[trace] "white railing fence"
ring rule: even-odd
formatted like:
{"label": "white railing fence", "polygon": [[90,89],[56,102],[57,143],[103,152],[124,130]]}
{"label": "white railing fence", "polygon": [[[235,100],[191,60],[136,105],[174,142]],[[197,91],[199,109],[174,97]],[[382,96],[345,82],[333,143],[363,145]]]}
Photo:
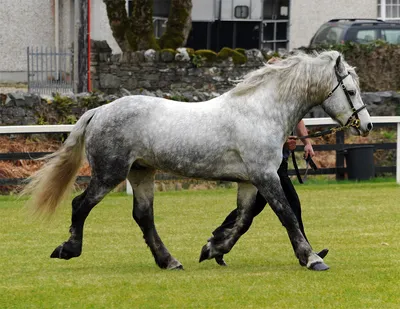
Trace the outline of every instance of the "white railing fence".
{"label": "white railing fence", "polygon": [[[0,135],[9,134],[33,134],[56,133],[69,133],[72,129],[74,125],[29,125],[25,126],[0,126]],[[397,134],[396,157],[396,182],[400,185],[400,116],[382,116],[380,117],[371,117],[373,124],[397,124]],[[331,125],[333,126],[338,125],[330,118],[305,118],[304,121],[307,127],[327,125]],[[127,192],[131,194],[132,190],[128,182],[127,183]]]}

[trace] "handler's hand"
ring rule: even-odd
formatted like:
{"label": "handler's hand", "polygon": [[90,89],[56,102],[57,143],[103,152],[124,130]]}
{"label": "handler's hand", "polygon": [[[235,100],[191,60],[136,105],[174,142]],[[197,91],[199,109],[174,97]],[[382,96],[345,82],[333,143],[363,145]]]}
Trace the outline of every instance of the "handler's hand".
{"label": "handler's hand", "polygon": [[306,159],[310,156],[311,158],[315,156],[315,154],[313,148],[311,144],[307,144],[306,146],[305,144],[304,151],[304,159]]}
{"label": "handler's hand", "polygon": [[293,151],[296,147],[296,137],[294,136],[289,136],[287,140],[284,145],[284,148],[289,149],[291,151]]}

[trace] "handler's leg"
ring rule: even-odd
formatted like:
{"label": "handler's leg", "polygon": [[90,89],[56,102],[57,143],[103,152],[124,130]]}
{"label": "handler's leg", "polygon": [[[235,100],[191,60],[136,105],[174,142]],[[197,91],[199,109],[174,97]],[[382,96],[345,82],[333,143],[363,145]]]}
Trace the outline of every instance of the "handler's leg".
{"label": "handler's leg", "polygon": [[216,258],[217,263],[221,265],[226,265],[222,258],[224,253],[228,253],[241,236],[249,229],[255,215],[259,214],[265,205],[265,199],[263,204],[257,197],[257,189],[252,184],[246,183],[238,183],[238,189],[237,202],[238,208],[231,212],[221,225],[213,232],[213,236],[209,239],[207,244],[203,246],[200,258],[200,262],[206,259]]}

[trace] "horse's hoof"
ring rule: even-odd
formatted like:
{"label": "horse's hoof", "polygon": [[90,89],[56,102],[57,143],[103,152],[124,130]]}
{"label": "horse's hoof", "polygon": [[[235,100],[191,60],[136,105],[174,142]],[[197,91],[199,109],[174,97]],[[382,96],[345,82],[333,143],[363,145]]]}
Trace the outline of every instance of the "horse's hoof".
{"label": "horse's hoof", "polygon": [[171,261],[166,268],[169,270],[184,270],[183,266],[182,265],[178,260],[175,259]]}
{"label": "horse's hoof", "polygon": [[221,266],[227,266],[227,265],[224,260],[223,257],[223,255],[219,255],[215,257],[215,260],[217,263],[218,264]]}
{"label": "horse's hoof", "polygon": [[179,264],[179,265],[167,268],[170,270],[184,270],[184,269],[183,265]]}
{"label": "horse's hoof", "polygon": [[210,254],[209,243],[205,244],[207,245],[204,245],[201,251],[200,257],[199,259],[199,263],[205,260],[210,258]]}
{"label": "horse's hoof", "polygon": [[329,269],[329,266],[327,265],[323,262],[315,262],[310,265],[308,269],[316,271],[324,271]]}
{"label": "horse's hoof", "polygon": [[68,260],[74,257],[76,257],[80,256],[80,252],[76,252],[76,250],[73,250],[73,247],[67,244],[69,243],[66,242],[62,244],[55,249],[50,256],[50,258],[56,258]]}

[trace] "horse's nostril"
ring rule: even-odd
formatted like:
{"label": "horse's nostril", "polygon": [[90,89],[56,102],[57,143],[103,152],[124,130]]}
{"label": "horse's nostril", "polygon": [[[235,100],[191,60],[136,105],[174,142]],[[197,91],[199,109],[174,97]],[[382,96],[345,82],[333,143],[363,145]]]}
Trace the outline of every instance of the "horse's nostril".
{"label": "horse's nostril", "polygon": [[372,130],[373,126],[373,124],[372,123],[368,123],[367,126],[367,130],[370,131]]}

